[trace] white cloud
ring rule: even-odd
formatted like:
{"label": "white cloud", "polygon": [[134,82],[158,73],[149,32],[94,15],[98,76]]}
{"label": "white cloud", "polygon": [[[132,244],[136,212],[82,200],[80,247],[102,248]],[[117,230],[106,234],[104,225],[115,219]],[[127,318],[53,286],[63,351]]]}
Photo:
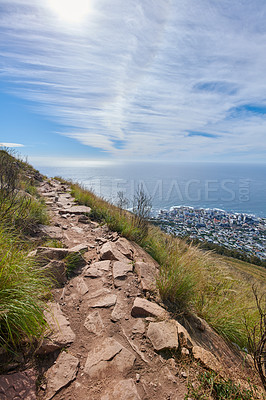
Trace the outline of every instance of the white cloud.
{"label": "white cloud", "polygon": [[[266,149],[265,132],[265,114],[244,113],[231,117],[232,109],[247,104],[266,104],[265,96],[266,86],[265,76],[266,64],[266,28],[263,16],[266,10],[266,2],[259,0],[250,3],[239,0],[218,2],[200,0],[196,1],[168,0],[104,0],[92,1],[92,9],[81,26],[60,22],[42,0],[2,0],[0,22],[1,45],[0,50],[2,75],[9,83],[9,91],[32,102],[35,110],[49,116],[62,125],[61,134],[73,138],[86,145],[101,149],[119,158],[142,158],[204,159],[228,158],[262,157]],[[217,139],[188,135],[190,131],[217,135]]]}
{"label": "white cloud", "polygon": [[23,147],[25,146],[23,144],[13,143],[7,143],[3,142],[1,143],[0,141],[0,147],[8,147],[12,148]]}
{"label": "white cloud", "polygon": [[38,167],[66,167],[70,168],[77,167],[92,167],[96,168],[105,167],[113,165],[114,162],[110,160],[95,160],[78,158],[57,157],[43,156],[37,157],[39,156],[29,156],[28,158],[29,162],[37,166]]}

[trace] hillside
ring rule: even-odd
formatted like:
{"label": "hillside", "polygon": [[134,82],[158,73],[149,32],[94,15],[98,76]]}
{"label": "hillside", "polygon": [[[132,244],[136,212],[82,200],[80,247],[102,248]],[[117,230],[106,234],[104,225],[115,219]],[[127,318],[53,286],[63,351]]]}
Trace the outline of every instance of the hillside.
{"label": "hillside", "polygon": [[[29,243],[23,250],[30,253],[27,259],[34,263],[36,270],[51,278],[54,286],[44,312],[45,318],[50,328],[36,335],[37,341],[29,346],[29,335],[21,336],[16,346],[16,357],[8,356],[6,351],[2,351],[1,362],[4,375],[0,376],[0,393],[3,399],[19,398],[64,399],[173,399],[252,399],[261,398],[260,382],[254,370],[251,357],[230,342],[225,334],[225,340],[217,334],[219,321],[218,304],[225,293],[224,281],[230,281],[230,287],[226,286],[228,298],[221,304],[226,306],[231,300],[229,296],[241,281],[241,290],[249,288],[255,283],[261,283],[259,290],[264,290],[264,270],[238,261],[203,253],[180,242],[173,242],[168,238],[166,253],[159,256],[169,257],[169,247],[179,251],[179,264],[185,269],[173,270],[179,274],[176,278],[165,273],[169,264],[163,264],[155,251],[155,245],[165,245],[159,231],[134,220],[134,226],[128,224],[132,217],[109,205],[108,214],[102,201],[93,197],[94,202],[83,206],[78,205],[73,195],[82,203],[91,202],[92,195],[57,179],[44,180],[38,184],[39,192],[44,199],[49,213],[50,225],[45,225],[36,220],[25,240]],[[203,291],[211,281],[212,287],[206,294],[205,313],[215,330],[208,325],[205,320],[197,315],[199,285],[187,280],[189,274],[181,276],[188,270],[189,265],[195,266],[198,278],[209,273],[209,282],[198,281]],[[173,279],[183,280],[182,291],[176,291],[173,298]],[[243,339],[243,331],[234,331],[240,343]],[[233,315],[238,306],[237,298],[231,305]],[[218,279],[221,283],[221,290],[213,291]],[[228,324],[229,318],[225,313],[219,316]],[[214,302],[210,303],[210,293],[217,297]],[[155,261],[139,244],[156,257]],[[227,333],[224,323],[220,332]],[[227,331],[232,334],[233,328]],[[46,279],[45,284],[51,285]]]}

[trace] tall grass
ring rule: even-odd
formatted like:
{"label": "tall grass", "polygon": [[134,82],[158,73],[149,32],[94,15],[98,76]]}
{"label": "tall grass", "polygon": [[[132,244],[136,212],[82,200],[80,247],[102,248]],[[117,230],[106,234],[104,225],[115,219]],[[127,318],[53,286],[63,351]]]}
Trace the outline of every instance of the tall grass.
{"label": "tall grass", "polygon": [[145,249],[160,265],[160,269],[157,284],[161,296],[164,302],[174,310],[180,312],[193,311],[203,318],[220,334],[229,341],[235,343],[241,348],[248,348],[248,338],[246,322],[251,329],[259,319],[259,315],[253,295],[251,284],[237,278],[232,268],[228,268],[209,252],[204,252],[196,247],[187,245],[183,240],[169,236],[156,227],[151,225],[144,231],[132,214],[118,208],[76,184],[71,184],[72,194],[78,202],[92,208],[91,217],[100,222],[107,223],[110,228],[120,233],[128,239],[135,241]]}
{"label": "tall grass", "polygon": [[44,298],[49,292],[51,281],[45,274],[44,270],[40,269],[27,255],[30,245],[25,243],[26,236],[34,231],[38,223],[48,223],[48,218],[44,202],[40,199],[34,186],[35,182],[35,177],[40,175],[27,163],[15,158],[8,150],[0,150],[0,345],[5,346],[8,350],[13,349],[20,345],[23,340],[33,340],[42,334],[46,324],[43,313],[45,306]]}
{"label": "tall grass", "polygon": [[31,340],[40,336],[44,331],[46,324],[43,314],[45,307],[45,297],[49,292],[51,284],[49,277],[45,276],[43,270],[36,266],[33,260],[27,256],[27,247],[21,240],[16,233],[0,226],[0,345],[4,346],[8,349],[17,347],[23,340]]}

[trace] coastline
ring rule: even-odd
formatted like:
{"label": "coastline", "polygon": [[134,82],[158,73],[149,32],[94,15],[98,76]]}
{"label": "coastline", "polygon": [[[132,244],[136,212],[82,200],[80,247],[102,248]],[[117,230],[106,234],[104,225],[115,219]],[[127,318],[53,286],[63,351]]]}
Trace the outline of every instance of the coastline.
{"label": "coastline", "polygon": [[168,233],[183,237],[187,237],[198,240],[202,242],[206,242],[216,246],[222,246],[232,251],[236,251],[246,254],[251,257],[255,257],[261,260],[266,260],[266,218],[261,218],[251,214],[241,213],[234,213],[215,208],[213,209],[196,208],[189,206],[174,206],[167,210],[160,210],[153,220],[159,223],[162,229]]}

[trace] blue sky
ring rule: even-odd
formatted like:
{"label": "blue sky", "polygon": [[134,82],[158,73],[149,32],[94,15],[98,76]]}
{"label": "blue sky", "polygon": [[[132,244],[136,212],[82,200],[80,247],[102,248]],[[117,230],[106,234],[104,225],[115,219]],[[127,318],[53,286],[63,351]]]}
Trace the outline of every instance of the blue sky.
{"label": "blue sky", "polygon": [[203,0],[0,0],[0,104],[1,122],[0,143],[21,146],[17,149],[36,165],[69,164],[77,160],[146,160],[250,162],[265,162],[266,100],[266,0],[225,0],[221,1]]}

